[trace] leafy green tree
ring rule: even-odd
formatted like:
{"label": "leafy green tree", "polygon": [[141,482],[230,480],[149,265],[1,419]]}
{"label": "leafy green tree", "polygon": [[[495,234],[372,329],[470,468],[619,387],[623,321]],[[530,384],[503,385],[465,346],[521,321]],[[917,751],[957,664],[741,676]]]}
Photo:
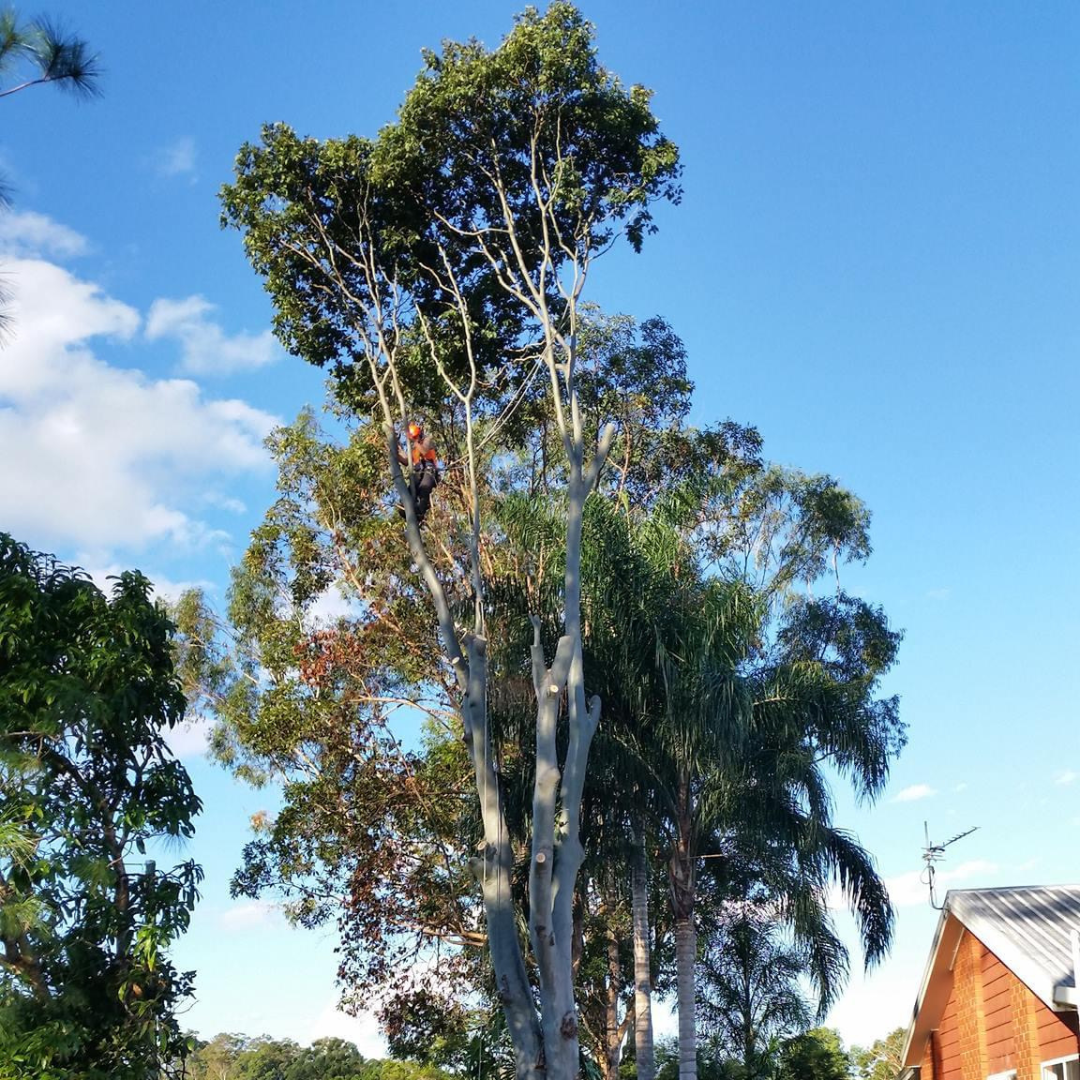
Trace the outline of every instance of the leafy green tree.
{"label": "leafy green tree", "polygon": [[[741,1066],[737,1061],[714,1054],[713,1049],[708,1043],[703,1042],[698,1045],[697,1056],[697,1071],[702,1080],[743,1080]],[[656,1048],[657,1080],[677,1080],[680,1067],[680,1049],[677,1037],[669,1037],[658,1041]]]}
{"label": "leafy green tree", "polygon": [[264,1036],[252,1038],[235,1034],[218,1034],[213,1040],[199,1045],[191,1056],[187,1074],[190,1080],[449,1080],[450,1074],[436,1067],[409,1061],[365,1059],[355,1044],[338,1038],[319,1038],[307,1046],[301,1046],[291,1040],[277,1040]]}
{"label": "leafy green tree", "polygon": [[[185,632],[181,669],[190,672],[189,686],[226,724],[214,743],[219,756],[251,781],[271,774],[285,780],[287,807],[248,847],[236,887],[251,895],[273,887],[303,924],[340,917],[343,947],[342,980],[361,997],[379,986],[387,1034],[400,1052],[420,1056],[459,1030],[454,1003],[428,986],[409,991],[400,973],[439,943],[441,991],[456,984],[447,971],[447,943],[483,944],[467,858],[479,837],[479,821],[465,796],[469,763],[452,722],[453,682],[439,666],[434,628],[417,618],[408,554],[398,543],[400,524],[387,511],[378,435],[361,425],[344,447],[333,446],[306,415],[269,441],[279,467],[279,497],[256,534],[231,591],[232,646],[223,652],[215,622],[196,596],[187,596],[175,615]],[[488,574],[488,620],[498,644],[494,741],[503,784],[530,767],[528,706],[523,704],[517,658],[529,651],[533,633],[529,605],[544,613],[544,640],[557,641],[562,576],[558,520],[545,518],[542,546],[531,546],[533,524],[511,520],[524,500],[502,498],[503,485],[521,494],[542,480],[521,480],[514,464],[485,470],[493,523],[484,546],[499,553],[500,569]],[[595,430],[602,414],[626,416],[631,443],[620,433],[614,445],[620,461],[618,488],[642,499],[649,483],[640,460],[654,454],[662,433],[632,420],[647,399],[652,425],[686,413],[688,387],[680,342],[656,319],[638,329],[627,318],[605,320],[590,313],[581,348],[587,424]],[[628,573],[628,560],[637,557],[605,538],[606,518],[588,524],[583,588],[590,597],[611,591],[615,573],[628,604],[641,605],[646,577]],[[456,607],[467,605],[468,595],[455,594],[456,559],[467,557],[451,512],[458,504],[457,475],[448,471],[439,510],[440,550],[454,555],[436,564]],[[613,613],[600,625],[591,600],[588,669],[599,672],[618,659],[606,644],[627,636]],[[593,1002],[583,1030],[599,1062],[619,1050],[628,1013],[601,1035],[606,1005]],[[601,866],[611,853],[596,848],[592,818],[610,814],[612,776],[604,765],[591,787],[585,843]],[[347,617],[320,623],[314,613],[331,581],[341,583],[354,601]],[[430,716],[419,753],[402,754],[397,738],[415,741],[405,701],[418,703]],[[608,962],[605,951],[579,970],[579,987],[588,995],[584,972],[596,973],[596,991],[623,996],[607,978]],[[528,844],[527,796],[513,795],[508,825],[517,845]],[[596,680],[591,685],[606,699],[620,691],[617,679]],[[525,530],[513,549],[499,539],[502,529]],[[543,565],[527,572],[520,557],[529,550]],[[605,921],[589,920],[589,932],[608,937]],[[544,427],[542,400],[527,405]],[[524,459],[542,460],[541,438]],[[527,577],[535,588],[530,600],[520,586]]]}
{"label": "leafy green tree", "polygon": [[[540,1074],[566,1080],[579,1070],[579,1040],[573,980],[574,887],[583,856],[579,835],[580,802],[601,700],[586,695],[582,656],[581,547],[584,507],[610,451],[612,431],[591,439],[583,421],[576,372],[581,294],[594,261],[621,234],[637,249],[652,227],[651,204],[678,197],[676,149],[660,135],[645,89],[625,87],[598,63],[591,28],[572,5],[555,2],[544,15],[529,9],[497,50],[449,43],[427,63],[393,123],[372,142],[355,138],[319,144],[279,126],[265,130],[262,145],[242,149],[235,182],[223,192],[224,220],[242,231],[248,255],[274,299],[276,332],[290,351],[334,372],[338,401],[383,425],[383,469],[401,504],[408,552],[432,604],[443,667],[452,677],[483,826],[483,842],[471,862],[481,889],[490,955],[522,1079]],[[519,937],[512,878],[514,862],[490,729],[486,570],[479,474],[495,446],[486,449],[535,375],[545,379],[564,469],[562,627],[553,654],[537,628],[523,662],[533,689],[535,747],[527,903],[531,972]],[[401,460],[410,451],[395,435],[421,414],[457,432],[469,526],[461,579],[472,601],[457,613],[435,567]]]}
{"label": "leafy green tree", "polygon": [[187,1073],[192,1080],[230,1080],[237,1075],[237,1063],[249,1041],[244,1035],[233,1033],[220,1033],[208,1041],[197,1040],[185,1064]]}
{"label": "leafy green tree", "polygon": [[902,1026],[894,1029],[885,1037],[877,1040],[867,1048],[853,1047],[850,1052],[854,1075],[861,1080],[896,1080],[903,1070],[903,1050],[908,1030]]}
{"label": "leafy green tree", "polygon": [[325,1037],[313,1041],[311,1045],[300,1049],[286,1075],[286,1080],[350,1080],[361,1075],[366,1062],[356,1045],[348,1041],[332,1037]]}
{"label": "leafy green tree", "polygon": [[[730,422],[701,432],[685,427],[691,391],[682,343],[662,319],[636,324],[627,316],[608,317],[591,310],[581,333],[579,368],[583,421],[589,431],[599,431],[605,419],[615,419],[617,432],[598,498],[590,499],[583,535],[583,590],[589,617],[583,644],[590,689],[604,700],[606,721],[596,736],[582,817],[587,858],[579,901],[583,909],[578,977],[588,1047],[604,1076],[614,1075],[628,1029],[634,1029],[638,1075],[651,1078],[651,987],[645,847],[644,795],[654,780],[639,742],[641,725],[654,725],[667,688],[656,663],[658,642],[671,639],[683,594],[701,579],[692,547],[670,523],[670,494],[705,471],[724,472],[727,484],[760,468],[758,433]],[[498,510],[511,554],[488,593],[525,632],[527,602],[543,613],[559,611],[560,597],[556,584],[563,554],[554,517],[561,475],[553,464],[550,421],[538,407],[523,455],[526,465],[513,498],[504,498]],[[633,934],[625,901],[626,867],[636,863]],[[510,658],[519,639],[504,628],[497,638]],[[618,970],[629,958],[632,938],[634,972]],[[597,901],[596,917],[589,916],[591,901]]]}
{"label": "leafy green tree", "polygon": [[[840,536],[855,554],[864,549],[859,506],[825,480],[791,477],[780,487],[775,470],[762,470],[758,477],[769,499],[757,492],[753,467],[733,476],[718,475],[716,508],[727,498],[726,538],[713,529],[702,538],[680,533],[677,490],[667,506],[653,506],[643,528],[654,533],[655,577],[669,581],[663,599],[646,592],[644,649],[636,654],[637,675],[615,663],[625,684],[644,688],[642,718],[621,730],[635,760],[649,765],[637,785],[669,850],[668,866],[675,927],[683,1076],[692,1076],[696,1061],[695,1002],[699,876],[709,877],[713,911],[733,900],[765,903],[797,938],[822,1003],[830,1002],[846,972],[846,952],[832,929],[826,899],[831,879],[837,876],[860,923],[868,962],[881,956],[891,935],[892,915],[885,892],[866,853],[832,825],[822,761],[830,759],[861,795],[871,798],[880,791],[903,734],[893,701],[876,699],[877,681],[893,660],[899,639],[876,610],[846,597],[817,602],[789,597],[784,587],[796,574],[816,577],[821,563],[814,550]],[[740,537],[767,533],[780,551],[763,580],[750,582],[738,556]],[[723,553],[726,573],[706,580],[698,568],[703,542]],[[632,619],[622,621],[621,642],[633,641]],[[692,521],[701,521],[700,501],[686,502]],[[748,881],[757,881],[759,894],[750,899],[742,891]],[[840,507],[823,514],[818,492]],[[618,694],[608,694],[609,709],[619,717]],[[771,506],[790,489],[787,508]],[[661,522],[674,510],[674,527]]]}
{"label": "leafy green tree", "polygon": [[164,742],[164,732],[182,720],[186,702],[173,670],[170,621],[150,597],[150,583],[137,572],[122,573],[107,598],[89,578],[0,534],[0,785],[6,824],[18,827],[0,853],[0,1076],[134,1080],[157,1075],[159,1064],[182,1056],[186,1045],[175,1022],[175,1009],[191,992],[193,973],[175,971],[165,951],[187,927],[202,871],[191,861],[166,871],[145,858],[146,844],[157,837],[175,841],[191,837],[200,804],[187,774]]}
{"label": "leafy green tree", "polygon": [[[454,707],[480,811],[478,825],[447,843],[447,815],[415,814],[417,784],[396,784],[387,845],[369,843],[362,859],[384,873],[361,877],[359,860],[348,867],[357,884],[392,881],[410,840],[429,828],[425,869],[447,885],[415,924],[431,936],[452,923],[443,902],[454,900],[459,927],[481,929],[456,873],[470,847],[498,991],[523,1077],[577,1072],[579,1039],[572,974],[585,943],[573,901],[592,826],[609,833],[628,823],[586,807],[588,761],[602,701],[615,703],[605,681],[604,649],[630,635],[586,587],[586,500],[599,485],[629,511],[643,511],[665,486],[683,500],[682,553],[665,568],[679,618],[658,641],[655,619],[639,618],[632,640],[641,666],[624,714],[628,745],[635,720],[649,718],[660,739],[632,747],[662,780],[653,826],[667,840],[692,1060],[695,873],[698,857],[741,851],[740,794],[760,790],[755,812],[782,828],[786,847],[768,866],[794,926],[824,952],[837,943],[822,908],[829,877],[837,873],[876,943],[890,922],[866,855],[834,829],[816,829],[828,790],[814,764],[828,758],[863,791],[878,791],[895,745],[889,709],[874,698],[888,649],[852,667],[839,647],[864,615],[889,636],[870,608],[788,605],[793,584],[816,581],[840,557],[866,555],[865,510],[833,480],[756,467],[756,433],[733,427],[702,433],[664,429],[645,385],[668,329],[655,322],[640,341],[617,322],[590,329],[581,294],[594,259],[621,231],[635,248],[651,229],[651,202],[677,196],[677,154],[659,132],[641,88],[624,89],[597,64],[589,27],[571,6],[555,3],[544,17],[529,11],[498,50],[451,44],[433,55],[394,123],[375,140],[314,141],[277,125],[240,153],[236,181],[223,192],[224,220],[241,230],[249,257],[274,298],[277,334],[293,353],[330,370],[340,411],[360,420],[348,452],[325,447],[297,428],[283,435],[313,467],[283,477],[285,496],[233,589],[250,668],[221,698],[257,725],[232,724],[240,762],[311,772],[311,783],[350,777],[351,755],[393,706],[427,685],[437,710]],[[311,801],[253,854],[243,887],[297,886],[312,917],[323,917],[343,893],[319,875],[331,863]],[[395,434],[421,416],[437,436],[448,469],[424,533],[401,461],[412,449]],[[346,627],[315,631],[281,609],[308,610],[337,578],[347,581],[362,613]],[[587,360],[591,331],[616,344],[616,379],[594,378]],[[727,738],[756,728],[779,736],[785,764],[761,740],[736,760]],[[525,532],[513,537],[514,498],[528,493],[542,504]],[[365,947],[387,936],[379,917],[363,918],[349,921]],[[309,716],[322,725],[315,762],[301,759],[313,743],[298,737]],[[338,719],[340,768],[327,770],[323,748]],[[672,363],[671,400],[685,400],[689,388]],[[435,618],[416,618],[417,600],[426,589]],[[730,447],[741,438],[750,452],[732,469]],[[492,478],[508,454],[523,450],[505,475]],[[825,961],[814,969],[824,988],[834,967]],[[275,685],[265,694],[256,674],[271,670]],[[444,802],[463,826],[460,802]]]}
{"label": "leafy green tree", "polygon": [[[452,739],[429,741],[398,780],[392,772],[406,761],[386,724],[399,701],[427,699],[438,686],[443,708],[451,701],[452,683],[440,684],[428,629],[415,621],[406,565],[393,543],[375,463],[377,444],[360,427],[347,447],[333,447],[306,418],[271,441],[279,461],[281,495],[249,551],[233,594],[233,624],[250,649],[249,676],[216,691],[214,704],[231,734],[218,748],[249,776],[276,769],[293,804],[251,848],[239,885],[254,892],[277,884],[298,897],[293,910],[302,921],[342,914],[345,983],[365,986],[409,965],[383,945],[421,928],[428,941],[470,941],[461,931],[481,924],[437,915],[443,903],[469,901],[468,882],[443,877],[448,866],[461,865],[477,831],[461,799],[467,763]],[[758,706],[758,741],[748,741],[737,716],[707,736],[714,741],[702,760],[724,768],[716,836],[707,835],[705,912],[745,896],[746,877],[769,883],[765,902],[785,920],[797,914],[798,932],[815,947],[807,962],[826,999],[842,978],[847,953],[830,929],[824,899],[831,872],[849,862],[869,887],[873,867],[833,829],[817,830],[819,818],[806,814],[783,817],[786,862],[772,836],[778,809],[801,805],[800,783],[821,789],[812,768],[838,739],[849,749],[868,737],[864,763],[874,776],[897,748],[892,711],[874,711],[875,676],[890,663],[897,642],[879,614],[851,601],[786,602],[783,647],[763,643],[777,632],[755,621],[749,637],[761,643],[754,657],[728,658],[728,678],[740,678]],[[666,680],[655,664],[658,639],[678,657],[677,635],[699,636],[678,622],[684,609],[700,615],[705,588],[695,565],[696,542],[664,517],[679,511],[681,492],[664,511],[655,489],[618,483],[608,487],[616,502],[591,499],[583,532],[582,586],[590,617],[582,642],[590,684],[605,699],[608,721],[598,739],[582,812],[586,860],[575,943],[584,1037],[596,1061],[611,1072],[632,1014],[624,997],[641,980],[617,973],[610,948],[626,912],[610,871],[625,864],[628,826],[655,786],[666,749],[644,737],[665,710]],[[488,580],[489,625],[493,628],[493,735],[511,838],[528,842],[526,691],[513,663],[532,629],[529,608],[545,613],[544,636],[555,637],[562,561],[557,518],[543,499],[518,492],[511,466],[507,495],[497,469],[489,470],[500,532],[490,541],[499,558]],[[801,544],[781,540],[783,515],[794,516],[795,496],[780,509],[753,494],[752,477],[776,493],[776,474],[756,461],[760,440],[731,426],[717,435],[705,433],[684,469],[705,461],[730,490],[744,492],[731,511],[731,533],[751,534],[737,519],[751,510],[770,514],[770,533],[788,549],[772,578],[791,580],[787,566],[816,566],[805,551],[823,532],[809,507],[790,529],[805,535]],[[415,1054],[465,1030],[451,1018],[455,1005],[420,988],[408,1004],[399,993],[387,1018],[402,1034],[402,1053]],[[351,616],[320,628],[311,621],[312,607],[333,580],[345,581],[359,602]],[[378,857],[407,852],[408,878],[368,855],[370,835],[379,835]],[[397,902],[350,905],[374,888],[391,890]],[[184,619],[192,644],[212,638],[211,625]],[[880,890],[859,888],[869,914],[883,911]],[[873,669],[837,660],[839,644],[852,656],[877,657]],[[439,546],[451,552],[457,535],[447,512]],[[795,492],[830,490],[828,483],[793,478]],[[598,355],[583,352],[584,366],[604,386]],[[666,796],[652,795],[661,825],[671,820]],[[790,852],[816,850],[825,861],[791,860]],[[871,925],[871,946],[887,931],[888,918]],[[273,690],[252,696],[256,669]],[[372,783],[356,765],[371,753]],[[454,562],[447,558],[439,573],[454,583]],[[737,542],[726,541],[732,564],[740,558]],[[757,815],[743,821],[733,811],[751,807]],[[638,526],[617,507],[631,505]],[[545,487],[531,477],[525,491]],[[436,717],[441,704],[425,702]]]}
{"label": "leafy green tree", "polygon": [[781,1048],[776,1076],[778,1080],[849,1080],[851,1063],[838,1032],[832,1029],[816,1028],[787,1040]]}
{"label": "leafy green tree", "polygon": [[[309,927],[336,920],[342,937],[340,980],[357,999],[388,993],[385,1020],[393,1027],[411,1015],[409,971],[440,948],[484,945],[482,917],[468,860],[479,837],[468,754],[453,723],[453,674],[441,668],[434,626],[416,614],[416,583],[395,515],[385,502],[381,435],[362,428],[344,448],[325,442],[309,415],[273,436],[269,446],[279,465],[279,498],[259,527],[234,580],[230,603],[231,631],[225,636],[198,595],[185,596],[175,613],[183,634],[178,664],[191,692],[222,721],[212,746],[217,756],[250,782],[281,781],[286,805],[274,819],[260,823],[232,886],[244,896],[276,891],[292,920]],[[322,621],[315,610],[334,580],[344,583],[351,601],[349,615]],[[440,987],[456,986],[453,962],[439,966]]]}

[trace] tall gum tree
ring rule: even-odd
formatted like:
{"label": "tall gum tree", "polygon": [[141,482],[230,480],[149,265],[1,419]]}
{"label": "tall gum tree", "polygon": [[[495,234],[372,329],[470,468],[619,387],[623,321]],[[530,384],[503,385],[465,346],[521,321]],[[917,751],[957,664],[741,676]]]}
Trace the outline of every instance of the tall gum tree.
{"label": "tall gum tree", "polygon": [[[530,8],[495,51],[471,41],[431,53],[396,122],[371,141],[356,138],[320,143],[278,126],[264,130],[262,144],[241,149],[235,182],[223,190],[223,220],[242,231],[249,258],[275,300],[275,329],[289,351],[332,372],[339,401],[384,425],[386,470],[403,509],[405,541],[431,598],[443,657],[456,685],[463,736],[471,760],[483,826],[483,843],[472,863],[484,904],[491,957],[520,1077],[574,1077],[580,1064],[572,953],[574,884],[582,859],[578,819],[589,749],[600,715],[600,699],[586,700],[581,617],[581,536],[585,502],[596,483],[615,435],[610,425],[592,440],[583,421],[575,374],[581,298],[593,261],[622,234],[636,250],[653,227],[650,206],[658,199],[677,199],[678,155],[651,115],[647,90],[623,87],[597,60],[592,30],[573,6],[556,2],[543,16]],[[509,420],[525,386],[536,376],[545,379],[564,463],[565,562],[561,636],[549,662],[536,614],[530,660],[537,716],[527,916],[535,986],[519,938],[511,886],[513,862],[488,718],[488,651],[479,472],[486,445]],[[468,570],[472,610],[458,620],[431,558],[401,459],[406,456],[398,435],[411,418],[457,416],[470,522]]]}

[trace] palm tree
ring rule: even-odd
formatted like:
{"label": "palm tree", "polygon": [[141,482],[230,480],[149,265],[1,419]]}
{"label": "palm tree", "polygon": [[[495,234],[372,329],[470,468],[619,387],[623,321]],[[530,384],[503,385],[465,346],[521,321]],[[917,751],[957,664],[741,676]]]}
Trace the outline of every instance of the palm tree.
{"label": "palm tree", "polygon": [[704,1027],[720,1050],[742,1062],[744,1080],[762,1080],[767,1076],[781,1038],[808,1028],[813,1021],[813,1011],[798,983],[806,967],[805,951],[784,940],[770,911],[751,904],[733,904],[721,926],[711,935],[702,959],[704,982],[701,1006]]}
{"label": "palm tree", "polygon": [[[697,942],[695,915],[700,868],[707,866],[713,906],[738,893],[736,879],[747,880],[747,869],[805,954],[809,974],[822,1007],[832,1000],[847,973],[847,953],[834,930],[826,896],[835,879],[858,921],[867,962],[881,958],[892,935],[892,911],[871,859],[855,840],[832,825],[829,786],[822,769],[826,760],[867,800],[879,794],[903,737],[894,702],[875,698],[879,676],[893,661],[899,637],[889,630],[881,612],[841,594],[835,600],[788,602],[782,618],[772,620],[776,593],[736,577],[728,581],[701,576],[695,547],[678,527],[678,502],[685,492],[672,499],[670,518],[660,506],[638,527],[643,549],[653,553],[653,572],[665,582],[663,611],[653,610],[654,651],[651,674],[639,678],[655,695],[651,723],[623,733],[648,775],[648,799],[655,827],[667,837],[669,890],[675,930],[680,1042],[680,1080],[696,1078],[695,981]],[[821,538],[808,528],[801,546],[789,547],[787,562],[806,558],[803,550]]]}
{"label": "palm tree", "polygon": [[[646,880],[638,857],[649,834],[664,841],[675,936],[680,1025],[680,1080],[696,1076],[695,985],[698,875],[705,874],[710,909],[739,894],[741,871],[752,865],[776,920],[789,928],[802,950],[820,1003],[832,1000],[847,971],[847,953],[834,931],[826,898],[835,877],[859,920],[868,960],[882,955],[891,934],[892,912],[868,854],[833,825],[823,764],[827,759],[868,799],[880,792],[899,739],[894,704],[875,701],[877,679],[893,660],[896,644],[879,612],[843,598],[831,603],[790,602],[791,585],[827,566],[827,554],[866,553],[865,510],[826,478],[806,478],[758,468],[751,453],[728,460],[724,433],[714,433],[688,446],[678,488],[638,501],[621,480],[612,500],[589,499],[583,550],[583,650],[589,688],[604,700],[604,718],[592,749],[582,819],[599,824],[585,846],[597,863],[619,862],[631,879],[636,970],[635,1033],[640,1077],[650,1080],[651,1036],[648,1013]],[[526,568],[533,609],[558,611],[556,583],[561,573],[540,495],[504,505],[508,547],[531,554],[509,574],[507,595],[520,592],[520,571]],[[766,535],[774,546],[764,576],[749,582],[746,567],[717,561],[745,538]]]}

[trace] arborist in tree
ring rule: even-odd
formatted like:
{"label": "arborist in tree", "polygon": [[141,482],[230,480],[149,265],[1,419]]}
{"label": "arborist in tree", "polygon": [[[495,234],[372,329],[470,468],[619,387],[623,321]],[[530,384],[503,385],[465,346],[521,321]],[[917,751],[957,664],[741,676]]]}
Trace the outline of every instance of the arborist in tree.
{"label": "arborist in tree", "polygon": [[422,525],[430,508],[431,494],[439,482],[437,454],[432,444],[430,436],[426,435],[421,424],[413,422],[408,425],[407,432],[410,453],[408,460],[399,453],[399,459],[403,465],[411,463],[410,487],[413,495],[418,525]]}

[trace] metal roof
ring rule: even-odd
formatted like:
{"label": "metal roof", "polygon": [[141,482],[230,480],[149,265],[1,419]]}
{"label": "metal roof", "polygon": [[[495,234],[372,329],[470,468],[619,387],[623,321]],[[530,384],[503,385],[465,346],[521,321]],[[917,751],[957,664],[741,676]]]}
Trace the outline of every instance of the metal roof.
{"label": "metal roof", "polygon": [[[1075,1005],[1075,978],[1071,932],[1080,930],[1080,886],[1019,887],[949,891],[944,906],[1051,1008],[1060,1008],[1067,1003]],[[1071,989],[1073,994],[1061,994],[1064,989]]]}
{"label": "metal roof", "polygon": [[965,931],[974,935],[1049,1008],[1059,1012],[1076,1010],[1079,998],[1076,980],[1077,963],[1072,952],[1072,931],[1080,932],[1080,885],[953,890],[947,893],[903,1050],[904,1066],[917,1067],[925,1040],[941,1018],[952,982],[952,966],[959,943]]}

